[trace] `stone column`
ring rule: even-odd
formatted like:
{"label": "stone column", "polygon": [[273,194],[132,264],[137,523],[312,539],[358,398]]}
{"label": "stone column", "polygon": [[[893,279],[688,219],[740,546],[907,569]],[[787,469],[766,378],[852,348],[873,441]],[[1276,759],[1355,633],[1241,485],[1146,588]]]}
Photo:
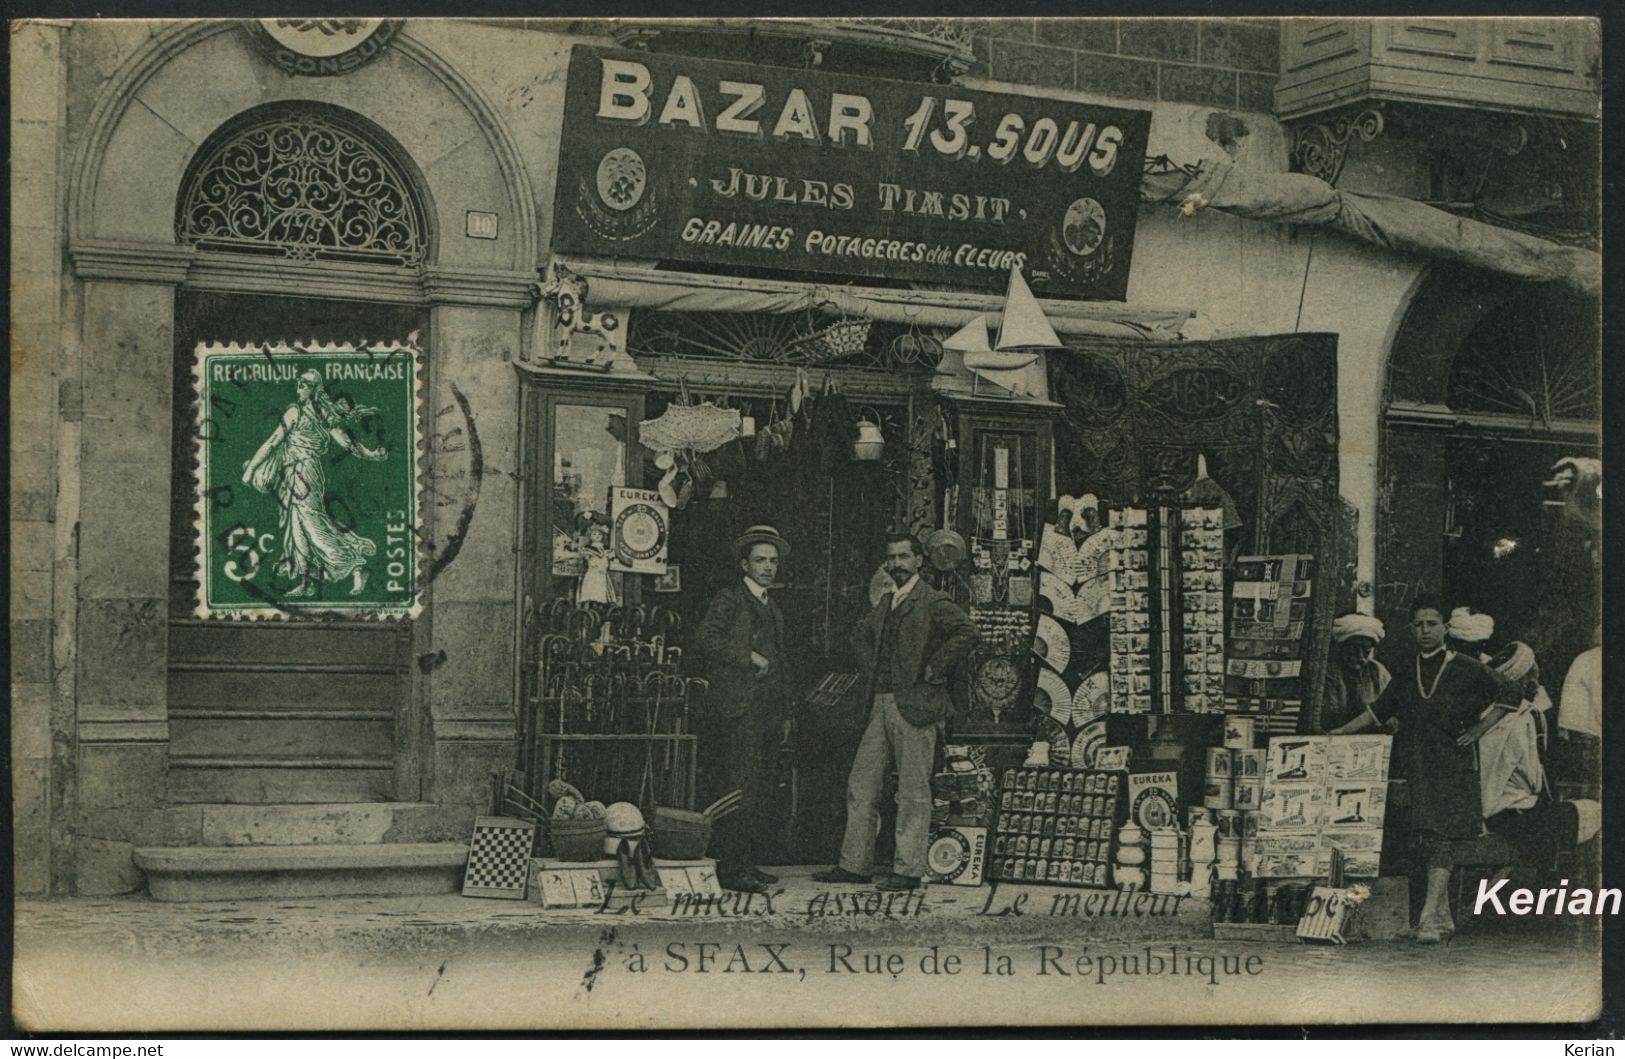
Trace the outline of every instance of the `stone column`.
{"label": "stone column", "polygon": [[167,658],[172,403],[174,383],[174,294],[193,252],[184,248],[103,243],[73,246],[75,268],[83,282],[83,313],[77,377],[62,380],[78,419],[77,611],[72,641],[77,724],[75,890],[82,894],[124,893],[140,885],[131,855],[134,846],[161,837],[168,749]]}
{"label": "stone column", "polygon": [[52,805],[52,755],[71,753],[71,714],[52,731],[58,668],[52,637],[60,522],[57,517],[57,360],[61,346],[63,188],[66,184],[64,150],[65,64],[62,53],[67,22],[32,20],[12,26],[11,100],[12,184],[10,413],[11,417],[10,554],[11,731],[15,885],[18,894],[42,894],[51,889],[53,878],[65,885],[72,853],[65,848],[54,871],[52,833],[64,834],[62,801]]}
{"label": "stone column", "polygon": [[430,567],[434,572],[419,649],[433,731],[430,789],[444,820],[457,830],[488,801],[491,772],[509,769],[515,762],[517,645],[516,640],[516,525],[519,463],[518,384],[513,365],[521,354],[523,309],[530,304],[530,276],[501,273],[480,276],[436,270],[430,277],[430,332],[425,348],[429,364],[426,527],[435,550]]}

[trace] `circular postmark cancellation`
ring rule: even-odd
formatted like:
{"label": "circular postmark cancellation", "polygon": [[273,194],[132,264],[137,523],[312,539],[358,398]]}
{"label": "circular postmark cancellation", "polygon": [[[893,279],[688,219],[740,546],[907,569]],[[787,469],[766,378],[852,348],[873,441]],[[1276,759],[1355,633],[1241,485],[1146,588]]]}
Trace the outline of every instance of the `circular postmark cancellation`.
{"label": "circular postmark cancellation", "polygon": [[[419,613],[425,587],[456,555],[473,517],[483,467],[468,404],[460,393],[433,418],[433,443],[426,443],[422,396],[424,362],[416,343],[199,345],[194,362],[197,458],[195,463],[197,616],[207,619],[401,619]],[[434,541],[426,530],[428,504],[447,528],[444,539]]]}

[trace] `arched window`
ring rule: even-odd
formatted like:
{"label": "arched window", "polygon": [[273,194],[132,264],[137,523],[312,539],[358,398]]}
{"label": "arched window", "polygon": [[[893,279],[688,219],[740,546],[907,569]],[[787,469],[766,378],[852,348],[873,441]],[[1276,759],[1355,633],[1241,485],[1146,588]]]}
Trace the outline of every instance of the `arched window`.
{"label": "arched window", "polygon": [[198,153],[183,184],[176,216],[177,241],[204,249],[267,254],[302,260],[329,259],[403,265],[422,262],[427,248],[426,215],[414,195],[404,166],[385,145],[382,134],[337,108],[303,105],[255,109],[216,133]]}
{"label": "arched window", "polygon": [[1527,416],[1533,425],[1549,429],[1559,420],[1601,421],[1598,316],[1595,302],[1559,291],[1547,291],[1514,299],[1493,311],[1467,334],[1452,362],[1446,394],[1448,406],[1456,413],[1484,412]]}

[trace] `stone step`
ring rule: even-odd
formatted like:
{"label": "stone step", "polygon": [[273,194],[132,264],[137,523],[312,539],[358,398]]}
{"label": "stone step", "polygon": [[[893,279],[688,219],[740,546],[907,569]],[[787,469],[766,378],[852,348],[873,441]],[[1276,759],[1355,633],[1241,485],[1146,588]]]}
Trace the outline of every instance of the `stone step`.
{"label": "stone step", "polygon": [[416,842],[462,838],[473,822],[450,819],[448,812],[430,803],[392,802],[351,802],[347,803],[273,804],[205,804],[188,807],[199,812],[201,846],[280,846]]}
{"label": "stone step", "polygon": [[136,866],[145,874],[151,896],[158,901],[194,901],[327,896],[401,896],[451,893],[460,889],[468,852],[465,842],[436,843],[354,843],[137,848],[134,853]]}

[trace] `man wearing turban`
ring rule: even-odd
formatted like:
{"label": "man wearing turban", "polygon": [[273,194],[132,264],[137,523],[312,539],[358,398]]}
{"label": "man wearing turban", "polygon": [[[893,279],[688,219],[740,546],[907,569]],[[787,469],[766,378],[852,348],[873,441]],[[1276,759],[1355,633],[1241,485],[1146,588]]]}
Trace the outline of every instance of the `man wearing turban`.
{"label": "man wearing turban", "polygon": [[1373,657],[1375,649],[1384,637],[1384,624],[1376,617],[1350,612],[1335,619],[1332,626],[1333,656],[1327,679],[1327,694],[1321,717],[1322,729],[1329,730],[1345,724],[1364,713],[1388,685],[1391,679],[1389,671]]}
{"label": "man wearing turban", "polygon": [[1452,610],[1446,626],[1446,646],[1451,650],[1477,659],[1485,664],[1489,663],[1488,643],[1494,635],[1495,623],[1490,615],[1475,611],[1468,607],[1462,606]]}

